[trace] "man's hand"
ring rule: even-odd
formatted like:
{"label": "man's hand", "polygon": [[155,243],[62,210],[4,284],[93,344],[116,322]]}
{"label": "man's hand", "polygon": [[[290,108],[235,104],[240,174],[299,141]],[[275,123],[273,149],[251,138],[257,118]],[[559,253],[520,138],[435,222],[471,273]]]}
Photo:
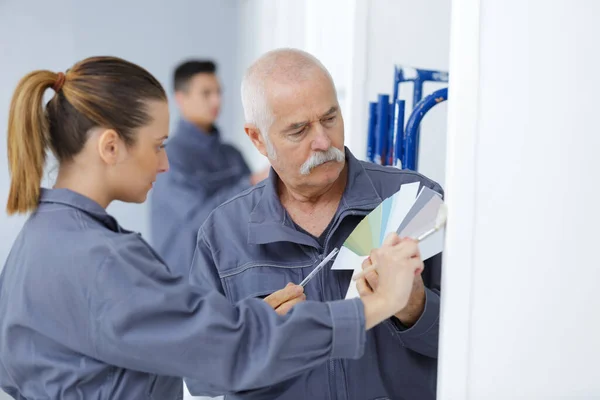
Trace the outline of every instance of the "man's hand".
{"label": "man's hand", "polygon": [[[405,326],[409,327],[415,324],[420,317],[424,309],[426,297],[425,294],[425,289],[421,274],[423,268],[419,268],[415,274],[411,294],[407,306],[395,315]],[[357,281],[357,289],[361,297],[369,296],[377,289],[379,276],[376,270],[373,270]],[[422,264],[420,253],[418,251],[418,247],[415,242],[416,249],[410,257],[410,262],[418,262]],[[372,265],[370,257],[362,263],[362,269],[364,270]],[[402,241],[410,240],[409,238]]]}
{"label": "man's hand", "polygon": [[405,327],[412,327],[418,320],[424,311],[426,299],[424,283],[420,274],[415,277],[411,294],[408,304],[405,308],[395,315]]}
{"label": "man's hand", "polygon": [[269,305],[274,308],[278,315],[286,315],[292,307],[298,303],[306,300],[303,287],[292,283],[289,283],[286,287],[267,296],[264,300]]}

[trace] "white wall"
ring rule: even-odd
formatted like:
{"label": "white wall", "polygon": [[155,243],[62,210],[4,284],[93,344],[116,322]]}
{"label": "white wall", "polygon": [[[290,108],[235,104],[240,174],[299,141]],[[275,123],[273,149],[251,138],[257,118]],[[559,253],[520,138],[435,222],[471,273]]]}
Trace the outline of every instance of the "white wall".
{"label": "white wall", "polygon": [[600,264],[596,253],[600,220],[597,184],[600,180],[597,93],[600,88],[600,56],[596,47],[600,31],[600,3],[593,0],[566,1],[521,0],[455,0],[453,6],[451,81],[453,96],[449,111],[448,194],[449,211],[442,319],[439,399],[600,399],[598,357],[600,353],[600,299],[597,288],[600,280]]}
{"label": "white wall", "polygon": [[[100,2],[80,2],[75,0],[35,1],[2,0],[0,4],[0,48],[1,71],[0,78],[0,178],[0,269],[24,220],[22,217],[8,217],[4,211],[9,188],[6,152],[6,130],[9,104],[12,93],[19,79],[29,71],[40,68],[63,71],[82,58],[93,55],[116,55],[140,64],[148,69],[171,91],[171,71],[177,63],[187,57],[211,57],[218,62],[224,89],[224,107],[220,122],[225,138],[229,140],[237,138],[234,131],[234,115],[239,112],[236,105],[239,95],[237,80],[237,53],[239,17],[236,0],[217,1],[205,0],[189,0],[177,2],[177,6],[161,1],[129,0],[125,1],[107,0]],[[116,203],[109,208],[125,228],[139,231],[147,237],[148,225],[146,205]]]}

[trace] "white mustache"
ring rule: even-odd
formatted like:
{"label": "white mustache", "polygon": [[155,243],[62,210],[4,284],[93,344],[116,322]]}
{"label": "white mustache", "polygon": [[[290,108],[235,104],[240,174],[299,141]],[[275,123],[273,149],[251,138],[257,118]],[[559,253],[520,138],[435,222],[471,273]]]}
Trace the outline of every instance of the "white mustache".
{"label": "white mustache", "polygon": [[327,162],[332,161],[343,162],[345,159],[345,153],[338,149],[334,147],[330,147],[327,151],[323,152],[319,152],[313,153],[307,161],[301,166],[300,171],[300,175],[306,175],[310,174],[311,170],[318,166]]}

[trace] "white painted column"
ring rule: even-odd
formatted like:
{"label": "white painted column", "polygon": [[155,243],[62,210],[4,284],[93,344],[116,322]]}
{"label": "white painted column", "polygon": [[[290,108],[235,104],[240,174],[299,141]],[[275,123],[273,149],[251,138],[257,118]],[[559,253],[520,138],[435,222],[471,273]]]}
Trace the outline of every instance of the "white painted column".
{"label": "white painted column", "polygon": [[600,182],[599,72],[600,2],[593,0],[453,0],[450,69],[451,98],[449,102],[447,172],[446,185],[449,208],[443,294],[439,390],[439,399],[600,399],[600,258],[597,252],[600,243],[598,186]]}

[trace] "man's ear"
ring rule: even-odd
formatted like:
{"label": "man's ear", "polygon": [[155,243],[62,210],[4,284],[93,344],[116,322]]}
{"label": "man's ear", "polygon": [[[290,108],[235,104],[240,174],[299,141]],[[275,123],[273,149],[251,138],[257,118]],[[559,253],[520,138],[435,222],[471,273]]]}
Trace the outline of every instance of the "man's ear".
{"label": "man's ear", "polygon": [[115,165],[124,154],[120,154],[122,151],[122,142],[118,134],[115,130],[111,129],[107,129],[102,132],[99,137],[98,144],[98,150],[100,157],[106,164],[111,165]]}
{"label": "man's ear", "polygon": [[251,124],[245,124],[244,129],[246,133],[256,148],[263,156],[268,157],[266,146],[263,138],[259,130],[255,125]]}
{"label": "man's ear", "polygon": [[175,93],[174,98],[177,105],[180,109],[183,107],[184,100],[185,94],[183,91],[179,90],[178,89]]}

